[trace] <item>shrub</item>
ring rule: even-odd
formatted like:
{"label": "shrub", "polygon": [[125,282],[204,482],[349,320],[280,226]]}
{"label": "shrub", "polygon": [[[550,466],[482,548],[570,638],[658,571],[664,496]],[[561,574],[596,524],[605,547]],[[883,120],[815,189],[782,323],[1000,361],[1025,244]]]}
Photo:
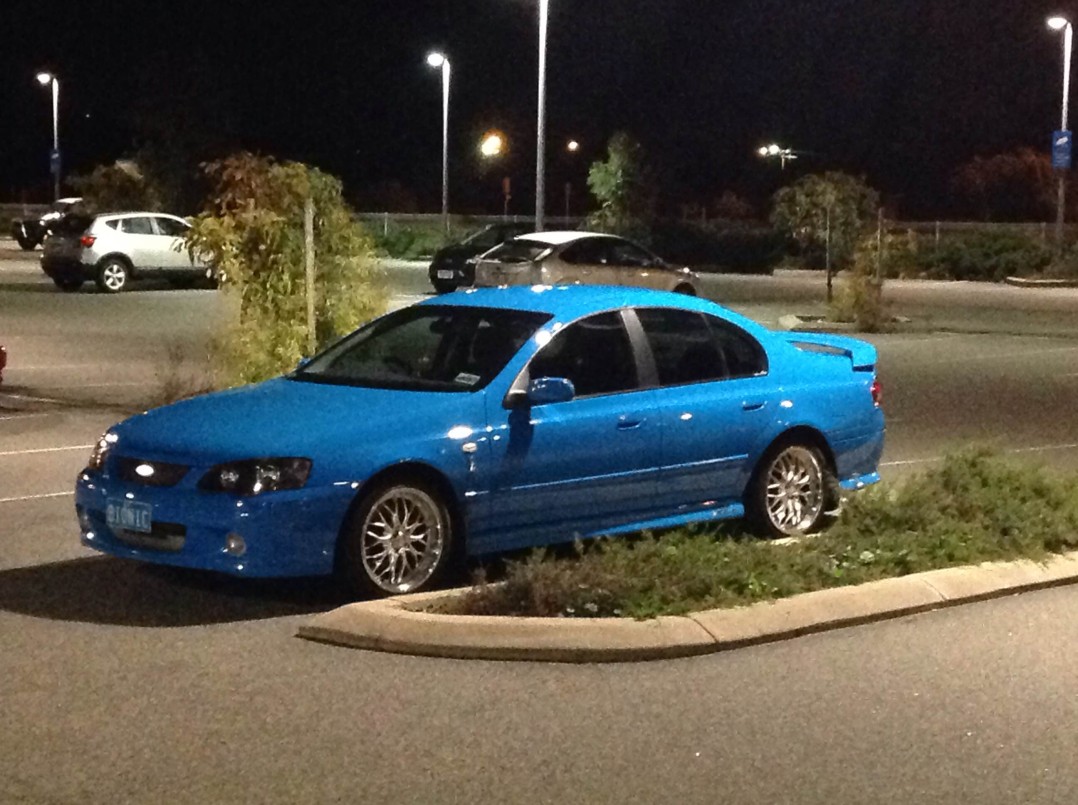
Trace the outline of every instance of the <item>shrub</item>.
{"label": "shrub", "polygon": [[937,248],[922,250],[918,265],[926,278],[999,282],[1009,276],[1038,272],[1048,266],[1052,257],[1051,250],[1023,234],[1011,232],[993,232],[981,231],[943,239]]}
{"label": "shrub", "polygon": [[946,457],[940,464],[897,487],[874,486],[847,499],[837,523],[822,535],[781,546],[757,539],[682,529],[657,537],[603,539],[576,545],[573,559],[555,559],[550,551],[537,550],[524,560],[508,562],[505,581],[499,585],[479,584],[460,599],[440,604],[440,611],[467,614],[499,614],[578,617],[619,616],[643,618],[715,607],[735,606],[832,587],[855,584],[949,566],[1022,557],[1040,560],[1049,554],[1078,549],[1078,476],[1062,476],[1004,460],[988,449],[976,448]]}
{"label": "shrub", "polygon": [[699,269],[759,274],[771,273],[783,255],[785,247],[785,236],[771,228],[747,223],[723,222],[699,223],[680,221],[665,221],[657,224],[651,230],[649,245],[662,257],[672,263],[689,265]]}
{"label": "shrub", "polygon": [[[379,228],[374,229],[372,240],[373,246],[380,254],[399,259],[417,259],[428,258],[448,241],[440,220],[437,224],[429,225],[418,224],[414,225],[401,225],[391,224],[386,231]],[[463,238],[465,234],[455,233],[454,239]]]}
{"label": "shrub", "polygon": [[[373,259],[372,243],[342,200],[340,180],[301,163],[283,162],[243,153],[204,166],[215,186],[215,192],[189,233],[188,247],[206,255],[213,264],[233,305],[234,317],[230,331],[220,334],[214,353],[221,361],[221,375],[226,384],[257,382],[291,369],[309,350],[312,335],[317,349],[385,310],[386,292],[384,281]],[[309,197],[315,208],[314,237],[316,274],[314,334],[308,331],[304,262],[304,206]]]}
{"label": "shrub", "polygon": [[812,267],[824,267],[827,254],[830,249],[832,267],[840,268],[851,262],[855,247],[869,221],[875,217],[878,204],[878,195],[861,179],[839,172],[828,172],[821,174],[811,174],[780,190],[775,194],[771,220],[776,229],[785,233],[796,243],[806,263]]}

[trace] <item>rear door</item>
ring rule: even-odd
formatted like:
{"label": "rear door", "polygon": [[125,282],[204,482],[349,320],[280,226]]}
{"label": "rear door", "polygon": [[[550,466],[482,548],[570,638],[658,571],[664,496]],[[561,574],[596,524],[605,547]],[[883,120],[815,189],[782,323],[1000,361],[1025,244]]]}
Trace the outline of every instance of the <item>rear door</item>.
{"label": "rear door", "polygon": [[162,267],[160,260],[160,245],[161,239],[154,228],[150,216],[146,215],[127,216],[119,220],[119,230],[123,237],[118,239],[119,250],[129,258],[136,269],[140,271],[155,272]]}
{"label": "rear door", "polygon": [[663,429],[662,467],[657,486],[658,505],[665,509],[699,510],[739,500],[751,467],[747,465],[752,450],[777,414],[780,394],[767,374],[767,357],[761,345],[746,332],[724,320],[693,311],[655,307],[634,310],[655,360],[655,381],[662,392],[657,398],[657,412]]}

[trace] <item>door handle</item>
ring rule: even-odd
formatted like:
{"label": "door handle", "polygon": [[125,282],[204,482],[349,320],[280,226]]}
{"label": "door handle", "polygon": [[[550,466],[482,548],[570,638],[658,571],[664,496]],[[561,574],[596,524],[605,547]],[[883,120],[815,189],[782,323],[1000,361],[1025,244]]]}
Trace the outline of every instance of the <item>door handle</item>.
{"label": "door handle", "polygon": [[644,418],[632,418],[624,415],[618,418],[617,429],[620,430],[630,430],[638,428],[646,421]]}
{"label": "door handle", "polygon": [[766,401],[743,401],[742,406],[743,411],[749,412],[763,409],[766,405]]}

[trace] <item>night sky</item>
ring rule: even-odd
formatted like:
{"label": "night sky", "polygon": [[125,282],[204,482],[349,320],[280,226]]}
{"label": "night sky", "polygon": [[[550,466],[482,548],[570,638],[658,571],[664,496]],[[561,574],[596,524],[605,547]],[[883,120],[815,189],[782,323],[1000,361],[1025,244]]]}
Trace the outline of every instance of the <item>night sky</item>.
{"label": "night sky", "polygon": [[[428,50],[443,49],[452,61],[450,206],[454,212],[501,212],[501,176],[513,177],[512,212],[531,213],[533,200],[537,51],[537,0],[417,0],[160,2],[4,0],[0,25],[0,201],[48,196],[52,114],[48,92],[33,79],[40,69],[54,70],[61,80],[61,141],[67,173],[126,155],[146,139],[177,139],[216,154],[240,147],[314,164],[344,179],[346,195],[362,209],[382,205],[393,183],[424,212],[440,209],[441,89],[439,72],[424,63]],[[672,200],[707,201],[731,189],[761,204],[776,187],[803,172],[837,168],[863,175],[903,217],[948,213],[947,177],[969,158],[1025,145],[1047,150],[1050,133],[1060,123],[1063,37],[1044,26],[1051,12],[1078,18],[1078,6],[1033,0],[550,0],[547,115],[549,212],[559,209],[566,180],[582,195],[588,163],[602,156],[609,135],[624,129],[642,142],[656,174]],[[508,133],[511,152],[496,165],[478,158],[479,136],[491,127]],[[773,140],[808,153],[785,170],[756,158],[755,147]],[[562,150],[570,136],[583,144],[573,158]]]}

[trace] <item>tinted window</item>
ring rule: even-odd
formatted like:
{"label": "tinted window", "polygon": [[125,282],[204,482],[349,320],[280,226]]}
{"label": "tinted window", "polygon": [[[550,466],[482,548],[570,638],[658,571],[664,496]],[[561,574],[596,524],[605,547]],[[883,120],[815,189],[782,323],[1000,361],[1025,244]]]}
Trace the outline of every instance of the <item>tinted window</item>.
{"label": "tinted window", "polygon": [[130,218],[122,219],[120,227],[121,231],[129,234],[152,235],[154,233],[149,217],[134,217]]}
{"label": "tinted window", "polygon": [[529,368],[529,378],[548,377],[564,377],[572,382],[578,396],[612,393],[638,388],[638,379],[631,344],[619,313],[612,312],[593,316],[574,323],[556,335],[533,359]]}
{"label": "tinted window", "polygon": [[596,265],[606,262],[607,258],[607,246],[604,239],[598,238],[587,238],[572,243],[565,247],[559,255],[564,262],[571,264]]}
{"label": "tinted window", "polygon": [[550,246],[542,243],[520,240],[512,240],[501,244],[483,256],[487,260],[493,260],[505,263],[531,262],[540,258],[550,251]]}
{"label": "tinted window", "polygon": [[727,376],[725,363],[706,320],[702,313],[666,308],[641,308],[636,311],[652,351],[660,385],[673,385],[721,379]]}
{"label": "tinted window", "polygon": [[439,391],[470,391],[484,387],[550,316],[540,313],[495,309],[424,306],[403,309],[374,322],[326,350],[293,375],[294,379],[353,385]]}
{"label": "tinted window", "polygon": [[716,345],[723,357],[730,377],[743,377],[763,374],[767,372],[767,358],[764,350],[757,340],[743,330],[728,322],[712,316],[706,316],[714,337]]}
{"label": "tinted window", "polygon": [[656,257],[639,246],[627,241],[617,240],[611,242],[609,248],[609,261],[615,265],[633,267],[646,267],[654,265],[657,261]]}
{"label": "tinted window", "polygon": [[172,237],[184,237],[189,227],[186,223],[171,218],[163,217],[155,217],[154,220],[160,234]]}

